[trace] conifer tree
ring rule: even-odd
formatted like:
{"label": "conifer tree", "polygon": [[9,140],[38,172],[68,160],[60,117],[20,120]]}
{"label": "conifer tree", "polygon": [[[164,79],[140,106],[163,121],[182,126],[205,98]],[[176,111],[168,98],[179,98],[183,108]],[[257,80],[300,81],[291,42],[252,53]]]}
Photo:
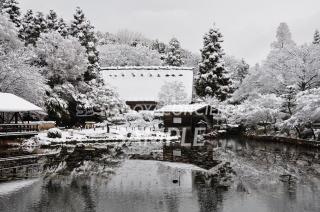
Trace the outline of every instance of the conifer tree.
{"label": "conifer tree", "polygon": [[62,35],[60,36],[67,37],[69,34],[68,26],[65,22],[64,19],[60,18],[58,21],[58,32]]}
{"label": "conifer tree", "polygon": [[316,30],[314,34],[313,43],[314,44],[319,45],[320,43],[320,34],[318,30]]}
{"label": "conifer tree", "polygon": [[43,13],[41,12],[37,12],[35,16],[34,22],[37,35],[37,38],[39,38],[41,33],[44,33],[48,31],[47,25],[48,25],[45,17]]}
{"label": "conifer tree", "polygon": [[167,55],[165,59],[165,63],[170,66],[182,66],[183,64],[183,62],[181,56],[181,50],[180,43],[176,38],[172,38],[170,42],[169,43]]}
{"label": "conifer tree", "polygon": [[32,10],[28,10],[21,20],[21,27],[19,31],[19,38],[23,40],[24,41],[26,45],[32,44],[35,45],[37,38],[35,26],[35,19],[34,14]]}
{"label": "conifer tree", "polygon": [[199,65],[199,70],[198,74],[196,78],[195,87],[197,94],[201,97],[207,97],[205,96],[215,97],[221,101],[224,101],[229,95],[232,91],[230,78],[225,75],[227,75],[223,59],[224,54],[221,45],[223,41],[223,37],[219,30],[215,26],[208,31],[205,35],[203,44],[205,45],[201,51],[201,55],[202,59]]}
{"label": "conifer tree", "polygon": [[0,8],[2,13],[6,13],[8,14],[10,19],[16,26],[16,27],[20,27],[21,23],[20,19],[21,13],[20,9],[18,5],[19,3],[15,0],[1,0]]}
{"label": "conifer tree", "polygon": [[85,47],[87,51],[88,60],[89,62],[89,66],[87,71],[84,76],[86,81],[88,81],[97,77],[99,69],[99,54],[96,47],[97,40],[95,36],[94,29],[94,28],[86,18],[81,8],[77,7],[76,12],[74,15],[74,19],[71,24],[70,31],[71,35],[75,37],[80,41],[81,45]]}
{"label": "conifer tree", "polygon": [[39,12],[37,12],[35,16],[32,10],[28,10],[24,16],[21,21],[21,26],[19,32],[19,37],[24,41],[26,45],[33,44],[31,45],[36,45],[36,43],[42,32],[43,33],[44,33],[48,31],[47,27],[47,23],[43,13]]}
{"label": "conifer tree", "polygon": [[49,13],[46,17],[47,29],[50,31],[58,31],[59,27],[59,22],[56,12],[52,10],[51,9]]}

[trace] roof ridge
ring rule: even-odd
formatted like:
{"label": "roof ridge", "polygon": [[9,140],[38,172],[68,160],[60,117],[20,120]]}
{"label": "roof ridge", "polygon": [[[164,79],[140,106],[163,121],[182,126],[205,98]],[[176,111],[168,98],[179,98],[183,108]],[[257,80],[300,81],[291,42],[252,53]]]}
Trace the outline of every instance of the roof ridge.
{"label": "roof ridge", "polygon": [[101,70],[194,70],[194,67],[185,67],[167,66],[110,66],[108,67],[101,67]]}

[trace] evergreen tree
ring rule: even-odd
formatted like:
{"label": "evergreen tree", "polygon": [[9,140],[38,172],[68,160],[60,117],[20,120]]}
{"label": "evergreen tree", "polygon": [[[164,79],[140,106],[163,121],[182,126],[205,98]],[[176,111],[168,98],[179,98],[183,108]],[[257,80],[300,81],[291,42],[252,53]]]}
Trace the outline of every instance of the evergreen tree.
{"label": "evergreen tree", "polygon": [[1,0],[0,8],[2,13],[6,13],[8,14],[10,19],[16,26],[16,27],[20,27],[21,23],[20,18],[21,14],[20,9],[18,5],[19,3],[15,0]]}
{"label": "evergreen tree", "polygon": [[61,17],[58,21],[58,32],[62,35],[60,36],[67,37],[69,35],[68,26],[62,18]]}
{"label": "evergreen tree", "polygon": [[313,43],[314,44],[319,45],[320,43],[320,34],[318,30],[316,30],[314,34]]}
{"label": "evergreen tree", "polygon": [[199,65],[199,70],[198,75],[196,79],[195,87],[197,94],[201,97],[207,97],[205,96],[215,97],[221,101],[224,101],[229,95],[232,92],[230,79],[226,75],[226,71],[223,59],[224,54],[221,45],[223,41],[223,37],[219,30],[215,27],[211,29],[205,35],[203,44],[205,45],[201,51],[201,55],[202,59]]}
{"label": "evergreen tree", "polygon": [[183,62],[181,56],[181,50],[180,43],[176,38],[172,38],[170,42],[169,43],[167,55],[165,59],[165,64],[169,65],[170,66],[182,66],[183,64]]}
{"label": "evergreen tree", "polygon": [[35,27],[34,27],[36,31],[37,35],[37,39],[39,38],[41,33],[44,33],[48,31],[47,25],[48,26],[46,19],[43,13],[41,12],[37,12],[34,20]]}
{"label": "evergreen tree", "polygon": [[74,19],[71,24],[70,31],[71,35],[75,37],[80,41],[81,45],[85,47],[86,48],[88,57],[89,65],[88,69],[84,76],[86,81],[88,81],[97,77],[99,69],[99,53],[98,53],[96,45],[97,41],[96,36],[95,38],[94,28],[86,18],[81,8],[77,7],[76,12],[74,15]]}
{"label": "evergreen tree", "polygon": [[21,21],[21,26],[19,32],[19,37],[24,41],[26,45],[30,44],[35,45],[37,41],[41,34],[42,33],[44,33],[48,31],[47,27],[47,23],[43,13],[39,12],[38,11],[36,15],[35,16],[32,10],[28,10],[24,16]]}
{"label": "evergreen tree", "polygon": [[59,22],[56,12],[52,10],[51,9],[49,13],[46,17],[47,29],[50,31],[58,31],[59,27]]}
{"label": "evergreen tree", "polygon": [[28,10],[21,20],[21,27],[19,31],[19,38],[23,40],[24,41],[26,45],[32,44],[35,45],[37,38],[35,26],[35,19],[34,14],[32,10]]}

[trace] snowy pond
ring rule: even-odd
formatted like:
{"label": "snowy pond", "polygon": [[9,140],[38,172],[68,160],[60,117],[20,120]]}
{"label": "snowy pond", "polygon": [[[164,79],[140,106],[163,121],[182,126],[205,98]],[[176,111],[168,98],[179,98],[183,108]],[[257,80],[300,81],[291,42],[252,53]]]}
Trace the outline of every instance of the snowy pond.
{"label": "snowy pond", "polygon": [[[166,162],[134,160],[126,160],[108,177],[97,176],[93,175],[85,176],[72,175],[68,176],[53,176],[46,178],[8,182],[0,184],[0,212],[7,212],[86,212],[157,212],[194,212],[201,211],[241,212],[255,211],[264,212],[284,212],[320,211],[320,176],[317,172],[319,163],[319,151],[281,144],[268,144],[237,139],[220,140],[214,156],[220,159],[229,161],[237,174],[228,188],[218,188],[198,180],[194,176],[194,171],[201,169],[192,165]],[[291,180],[285,179],[286,174],[292,176]],[[173,181],[180,179],[180,184]]]}

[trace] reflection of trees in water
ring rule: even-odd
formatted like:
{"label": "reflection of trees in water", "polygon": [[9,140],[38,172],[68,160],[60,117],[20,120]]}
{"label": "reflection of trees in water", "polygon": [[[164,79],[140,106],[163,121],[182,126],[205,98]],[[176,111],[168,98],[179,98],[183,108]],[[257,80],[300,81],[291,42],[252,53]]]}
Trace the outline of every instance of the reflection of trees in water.
{"label": "reflection of trees in water", "polygon": [[43,187],[41,198],[38,206],[37,211],[61,211],[62,207],[64,211],[73,212],[88,212],[95,211],[95,202],[93,196],[93,192],[90,186],[90,178],[88,179],[77,177],[56,176],[49,179],[45,181]]}
{"label": "reflection of trees in water", "polygon": [[200,212],[218,212],[222,210],[223,198],[223,196],[226,191],[226,189],[221,187],[218,187],[215,180],[207,178],[206,176],[200,173],[196,172],[194,174],[194,186],[197,192],[199,205]]}

